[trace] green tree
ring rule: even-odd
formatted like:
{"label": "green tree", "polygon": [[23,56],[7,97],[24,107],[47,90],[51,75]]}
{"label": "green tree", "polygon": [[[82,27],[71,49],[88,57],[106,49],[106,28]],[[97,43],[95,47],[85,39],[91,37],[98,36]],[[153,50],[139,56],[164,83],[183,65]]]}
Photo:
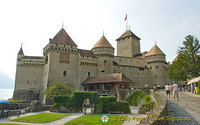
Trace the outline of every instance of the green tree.
{"label": "green tree", "polygon": [[178,52],[178,56],[176,60],[168,67],[168,74],[169,78],[176,80],[185,80],[190,79],[196,77],[200,75],[200,46],[199,41],[196,37],[189,35],[187,36],[186,36],[184,41],[183,42],[183,47],[179,47]]}
{"label": "green tree", "polygon": [[44,94],[46,94],[46,97],[52,99],[53,99],[54,96],[59,95],[68,95],[72,94],[73,90],[68,86],[66,82],[56,81],[51,85],[49,86],[44,90]]}

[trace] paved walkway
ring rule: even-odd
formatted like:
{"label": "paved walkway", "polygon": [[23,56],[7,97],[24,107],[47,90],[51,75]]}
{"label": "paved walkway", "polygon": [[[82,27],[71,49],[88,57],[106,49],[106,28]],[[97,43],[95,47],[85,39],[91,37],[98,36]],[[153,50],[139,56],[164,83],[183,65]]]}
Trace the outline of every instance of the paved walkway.
{"label": "paved walkway", "polygon": [[131,112],[133,114],[128,114],[124,115],[127,116],[127,119],[125,119],[122,125],[136,125],[140,123],[140,119],[143,119],[147,117],[149,115],[143,114],[138,114],[139,107],[134,106],[130,106]]}
{"label": "paved walkway", "polygon": [[[17,118],[18,118],[17,116],[13,116],[9,117],[6,119],[0,119],[0,123],[15,123],[19,124],[34,125],[63,125],[67,122],[74,119],[79,117],[85,114],[82,113],[67,113],[71,115],[68,115],[70,116],[64,117],[62,119],[51,122],[45,123],[31,123],[17,122],[11,122],[10,120]],[[20,117],[23,117],[37,114],[41,113],[45,113],[43,112],[37,112],[35,113],[28,113],[20,115]],[[49,113],[51,112],[48,111],[44,111]]]}
{"label": "paved walkway", "polygon": [[[172,120],[169,120],[169,125],[200,125],[200,96],[198,95],[194,95],[193,93],[187,92],[179,92],[179,101],[175,100],[174,102],[173,100],[173,96],[171,93],[171,98],[168,99],[167,107],[168,109],[168,116],[173,117],[189,117],[192,119],[181,121],[176,121],[175,119],[174,123]],[[161,91],[162,94],[164,94],[164,91]]]}

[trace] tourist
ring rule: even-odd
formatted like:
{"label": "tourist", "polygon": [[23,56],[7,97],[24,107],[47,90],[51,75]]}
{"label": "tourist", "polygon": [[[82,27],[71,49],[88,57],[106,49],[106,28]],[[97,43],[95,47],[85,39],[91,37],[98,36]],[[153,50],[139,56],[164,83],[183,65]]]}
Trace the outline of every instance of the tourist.
{"label": "tourist", "polygon": [[173,92],[173,88],[171,83],[170,86],[169,85],[171,93]]}
{"label": "tourist", "polygon": [[185,92],[185,85],[183,85],[182,88],[183,92]]}
{"label": "tourist", "polygon": [[19,111],[18,109],[17,116],[19,117],[21,113],[20,109]]}
{"label": "tourist", "polygon": [[176,82],[174,82],[173,86],[173,90],[174,102],[175,100],[175,95],[177,98],[177,100],[179,100],[178,95],[178,84],[177,86]]}
{"label": "tourist", "polygon": [[83,109],[84,115],[86,115],[86,111],[87,111],[85,102],[83,105]]}
{"label": "tourist", "polygon": [[155,88],[157,88],[155,83],[153,87],[153,92],[156,92],[157,89]]}
{"label": "tourist", "polygon": [[182,85],[179,85],[179,89],[181,93],[182,91]]}
{"label": "tourist", "polygon": [[170,98],[170,88],[168,83],[165,87],[166,91],[166,97],[169,98]]}
{"label": "tourist", "polygon": [[158,90],[160,90],[160,84],[158,84]]}

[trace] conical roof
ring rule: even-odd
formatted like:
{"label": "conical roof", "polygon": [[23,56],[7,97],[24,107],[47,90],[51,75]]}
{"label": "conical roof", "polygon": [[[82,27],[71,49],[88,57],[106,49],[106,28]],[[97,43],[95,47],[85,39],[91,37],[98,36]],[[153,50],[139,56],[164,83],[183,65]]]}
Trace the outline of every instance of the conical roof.
{"label": "conical roof", "polygon": [[94,46],[93,49],[96,48],[101,47],[105,47],[114,48],[112,46],[106,38],[105,36],[102,36]]}
{"label": "conical roof", "polygon": [[51,41],[50,39],[50,43],[58,44],[67,45],[78,47],[77,46],[75,43],[63,28],[56,34],[56,35]]}
{"label": "conical roof", "polygon": [[145,56],[158,55],[165,55],[157,45],[154,45],[151,49]]}
{"label": "conical roof", "polygon": [[22,47],[21,47],[18,53],[18,55],[24,55]]}
{"label": "conical roof", "polygon": [[116,38],[117,41],[121,39],[125,38],[129,36],[133,36],[132,37],[140,40],[140,38],[133,33],[133,32],[129,30],[125,32],[117,39]]}

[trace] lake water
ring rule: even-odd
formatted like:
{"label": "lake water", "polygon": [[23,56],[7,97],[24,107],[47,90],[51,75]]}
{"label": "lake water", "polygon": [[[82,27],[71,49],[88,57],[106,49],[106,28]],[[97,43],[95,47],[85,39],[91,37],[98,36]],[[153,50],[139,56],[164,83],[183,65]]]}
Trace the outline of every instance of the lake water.
{"label": "lake water", "polygon": [[0,100],[3,99],[5,100],[6,99],[12,98],[14,89],[0,89]]}

